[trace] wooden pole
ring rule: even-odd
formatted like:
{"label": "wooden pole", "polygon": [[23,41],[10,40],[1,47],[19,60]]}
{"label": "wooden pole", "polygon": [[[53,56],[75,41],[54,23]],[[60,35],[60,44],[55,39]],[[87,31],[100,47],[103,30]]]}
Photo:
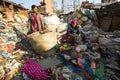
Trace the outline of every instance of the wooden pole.
{"label": "wooden pole", "polygon": [[75,0],[73,0],[73,7],[75,11],[76,3],[75,5]]}
{"label": "wooden pole", "polygon": [[64,0],[62,0],[62,5],[61,8],[63,12],[64,10]]}
{"label": "wooden pole", "polygon": [[6,7],[5,0],[1,1],[3,2],[3,7]]}

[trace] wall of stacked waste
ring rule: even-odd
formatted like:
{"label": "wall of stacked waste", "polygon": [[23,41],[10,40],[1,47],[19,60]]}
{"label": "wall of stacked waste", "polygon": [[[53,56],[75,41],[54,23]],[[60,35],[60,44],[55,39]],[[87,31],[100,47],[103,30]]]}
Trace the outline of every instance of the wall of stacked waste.
{"label": "wall of stacked waste", "polygon": [[28,51],[32,53],[32,50],[29,50],[29,49],[31,46],[28,40],[27,41],[27,36],[25,35],[27,32],[27,28],[26,24],[21,24],[16,22],[4,20],[5,19],[1,19],[0,22],[0,80],[11,80],[12,77],[16,75],[14,74],[18,74],[19,72],[20,67],[24,61],[22,58],[24,54],[25,55],[28,54]]}
{"label": "wall of stacked waste", "polygon": [[79,20],[78,21],[79,26],[80,25],[84,25],[88,23],[89,22],[96,20],[97,20],[97,16],[95,10],[92,10],[84,8],[80,8],[80,9],[75,10],[77,11],[70,12],[66,14],[65,14],[59,16],[63,16],[63,20],[68,23],[72,20],[75,19]]}

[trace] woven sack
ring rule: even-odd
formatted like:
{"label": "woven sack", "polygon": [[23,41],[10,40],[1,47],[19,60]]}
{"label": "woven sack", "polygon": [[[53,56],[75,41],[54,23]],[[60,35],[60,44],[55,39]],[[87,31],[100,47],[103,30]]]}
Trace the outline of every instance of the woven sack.
{"label": "woven sack", "polygon": [[55,32],[51,32],[43,34],[36,33],[38,34],[34,34],[34,33],[28,36],[28,38],[34,50],[38,53],[39,53],[50,50],[51,49],[57,44],[57,33]]}

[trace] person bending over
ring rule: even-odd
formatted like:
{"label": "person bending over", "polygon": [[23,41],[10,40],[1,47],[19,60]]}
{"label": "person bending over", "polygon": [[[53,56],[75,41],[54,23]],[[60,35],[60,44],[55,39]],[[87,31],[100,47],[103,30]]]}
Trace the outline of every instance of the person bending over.
{"label": "person bending over", "polygon": [[80,25],[79,27],[77,23],[79,22],[75,19],[71,21],[72,22],[68,24],[67,35],[69,39],[73,46],[74,45],[78,44],[82,41],[83,41],[85,36],[81,30]]}

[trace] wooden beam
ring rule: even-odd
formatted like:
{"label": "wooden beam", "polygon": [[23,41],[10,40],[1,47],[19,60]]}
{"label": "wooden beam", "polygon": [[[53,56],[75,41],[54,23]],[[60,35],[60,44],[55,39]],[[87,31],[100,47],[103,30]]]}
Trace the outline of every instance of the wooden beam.
{"label": "wooden beam", "polygon": [[5,0],[1,1],[3,2],[3,7],[6,7]]}

